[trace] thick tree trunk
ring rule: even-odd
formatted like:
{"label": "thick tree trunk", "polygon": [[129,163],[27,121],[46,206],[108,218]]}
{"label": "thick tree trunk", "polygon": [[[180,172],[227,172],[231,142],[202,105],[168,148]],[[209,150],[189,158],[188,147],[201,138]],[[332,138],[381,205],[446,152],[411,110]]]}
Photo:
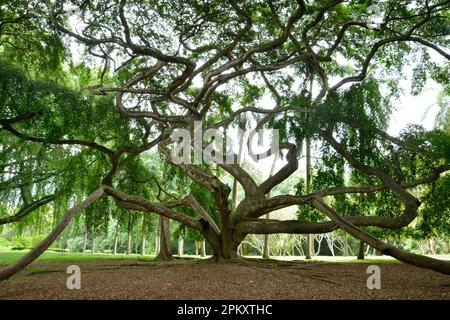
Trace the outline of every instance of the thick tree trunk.
{"label": "thick tree trunk", "polygon": [[159,260],[169,260],[173,259],[173,257],[170,246],[170,220],[164,216],[160,216],[160,249],[158,254],[156,258],[154,259]]}
{"label": "thick tree trunk", "polygon": [[357,258],[359,260],[364,260],[365,256],[365,245],[364,241],[360,241],[359,246],[359,250]]}
{"label": "thick tree trunk", "polygon": [[76,214],[87,207],[103,195],[104,191],[103,187],[101,187],[92,193],[83,201],[79,204],[67,210],[60,222],[58,224],[47,237],[43,240],[34,248],[26,254],[16,262],[0,270],[0,281],[7,279],[24,268],[31,263],[50,247],[51,245],[64,230]]}

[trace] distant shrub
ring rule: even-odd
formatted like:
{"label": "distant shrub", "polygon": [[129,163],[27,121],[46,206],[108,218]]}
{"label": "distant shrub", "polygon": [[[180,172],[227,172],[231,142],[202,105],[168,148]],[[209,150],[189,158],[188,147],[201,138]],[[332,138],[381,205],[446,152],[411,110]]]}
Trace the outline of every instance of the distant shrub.
{"label": "distant shrub", "polygon": [[12,238],[14,239],[13,240],[12,244],[14,248],[28,248],[32,247],[32,239],[31,237],[23,236],[16,236]]}
{"label": "distant shrub", "polygon": [[36,235],[32,236],[30,240],[32,248],[33,247],[34,247],[40,243],[41,241],[45,239],[47,235],[41,234],[40,235]]}
{"label": "distant shrub", "polygon": [[82,237],[75,237],[67,240],[67,249],[72,252],[81,252],[83,249],[84,242],[84,238]]}
{"label": "distant shrub", "polygon": [[11,246],[11,243],[6,239],[2,237],[0,237],[0,248],[6,248]]}

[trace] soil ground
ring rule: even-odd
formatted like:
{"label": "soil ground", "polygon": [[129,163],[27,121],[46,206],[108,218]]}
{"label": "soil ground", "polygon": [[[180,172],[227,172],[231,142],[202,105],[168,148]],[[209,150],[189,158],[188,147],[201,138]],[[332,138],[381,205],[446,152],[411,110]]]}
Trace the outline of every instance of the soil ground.
{"label": "soil ground", "polygon": [[[177,260],[168,262],[115,260],[102,260],[71,262],[35,262],[9,280],[0,283],[0,299],[439,299],[450,300],[450,277],[428,270],[422,269],[399,263],[375,263],[381,268],[381,290],[369,290],[366,285],[369,276],[366,272],[368,264],[362,263],[343,263],[259,260],[252,259],[235,262],[220,263],[202,260]],[[81,268],[81,290],[68,290],[66,286],[67,274],[67,266],[76,264]]]}

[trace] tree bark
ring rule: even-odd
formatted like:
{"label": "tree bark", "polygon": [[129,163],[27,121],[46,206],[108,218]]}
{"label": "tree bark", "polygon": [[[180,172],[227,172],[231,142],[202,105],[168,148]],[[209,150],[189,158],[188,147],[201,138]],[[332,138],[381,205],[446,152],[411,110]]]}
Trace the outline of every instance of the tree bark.
{"label": "tree bark", "polygon": [[13,275],[23,269],[37,258],[51,246],[51,245],[64,230],[76,214],[87,207],[94,202],[103,195],[104,191],[103,187],[100,187],[92,193],[80,203],[66,211],[63,217],[56,227],[52,230],[50,234],[35,247],[16,262],[0,270],[0,281],[10,278]]}
{"label": "tree bark", "polygon": [[170,243],[170,221],[167,217],[161,216],[160,217],[160,249],[158,254],[156,258],[154,259],[163,261],[165,260],[169,260],[173,259],[172,250],[171,252]]}
{"label": "tree bark", "polygon": [[364,241],[360,241],[359,246],[359,250],[357,258],[359,260],[364,260],[365,256],[365,245]]}

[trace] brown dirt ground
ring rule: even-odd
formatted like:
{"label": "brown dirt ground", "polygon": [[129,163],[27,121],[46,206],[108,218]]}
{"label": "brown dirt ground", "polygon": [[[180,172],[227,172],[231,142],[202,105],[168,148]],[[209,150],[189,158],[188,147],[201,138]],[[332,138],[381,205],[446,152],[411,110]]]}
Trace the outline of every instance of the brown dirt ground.
{"label": "brown dirt ground", "polygon": [[[99,260],[67,263],[34,263],[9,280],[0,283],[0,299],[439,299],[450,300],[450,277],[435,272],[397,263],[376,263],[381,269],[381,290],[369,290],[366,286],[368,275],[366,271],[368,264],[352,263],[290,262],[265,261],[259,260],[219,263],[210,261],[178,260],[171,262],[156,262]],[[66,285],[67,275],[66,270],[71,263],[81,267],[81,290],[67,290]]]}

